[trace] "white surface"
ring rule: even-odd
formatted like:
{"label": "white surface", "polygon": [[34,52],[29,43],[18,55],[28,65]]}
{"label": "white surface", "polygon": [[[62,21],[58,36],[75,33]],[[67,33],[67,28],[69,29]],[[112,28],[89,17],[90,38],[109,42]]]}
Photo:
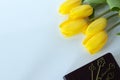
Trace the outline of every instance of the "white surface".
{"label": "white surface", "polygon": [[81,43],[84,37],[81,35],[74,37],[70,39],[64,39],[61,35],[58,29],[58,24],[64,19],[57,12],[59,4],[64,1],[62,0],[0,0],[0,80],[63,80],[63,76],[68,73],[82,66],[108,52],[113,52],[113,54],[120,65],[120,50],[119,45],[120,41],[120,37],[116,36],[115,35],[116,32],[120,31],[120,29],[119,28],[114,30],[110,35],[111,36],[112,34],[112,37],[110,37],[108,42],[104,49],[97,54],[93,56],[89,55],[89,54],[85,49]]}

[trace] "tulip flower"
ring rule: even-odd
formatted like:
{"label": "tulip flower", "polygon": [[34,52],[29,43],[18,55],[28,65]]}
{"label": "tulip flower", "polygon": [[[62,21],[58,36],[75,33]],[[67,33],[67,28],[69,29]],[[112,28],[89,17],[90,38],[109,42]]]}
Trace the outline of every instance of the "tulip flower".
{"label": "tulip flower", "polygon": [[105,29],[107,25],[107,21],[106,18],[100,18],[98,19],[97,19],[90,24],[89,25],[86,31],[86,35],[93,35],[99,32],[100,31]]}
{"label": "tulip flower", "polygon": [[72,19],[81,18],[85,18],[89,16],[93,13],[93,8],[89,5],[80,5],[76,7],[71,10],[70,13],[69,17]]}
{"label": "tulip flower", "polygon": [[72,8],[74,8],[78,6],[82,3],[82,0],[67,0],[62,4],[61,5],[59,11],[61,14],[68,14]]}
{"label": "tulip flower", "polygon": [[88,35],[83,42],[84,45],[91,54],[93,54],[97,52],[103,48],[106,43],[108,39],[108,37],[107,33],[103,30],[104,31],[101,31],[92,36]]}
{"label": "tulip flower", "polygon": [[68,20],[64,22],[60,25],[60,30],[62,34],[66,37],[70,37],[79,33],[82,32],[82,31],[84,28],[85,27],[89,26],[88,25],[87,21],[84,19],[83,19],[69,20],[71,19]]}

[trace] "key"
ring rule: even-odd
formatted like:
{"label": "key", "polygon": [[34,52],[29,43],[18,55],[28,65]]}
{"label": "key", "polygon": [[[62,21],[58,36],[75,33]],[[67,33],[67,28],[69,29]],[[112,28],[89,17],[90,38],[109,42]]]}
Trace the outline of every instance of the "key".
{"label": "key", "polygon": [[107,76],[106,80],[110,80],[114,78],[114,72],[111,72],[107,74]]}
{"label": "key", "polygon": [[97,77],[96,75],[96,80],[98,80],[99,74],[102,67],[104,67],[105,63],[106,63],[104,58],[103,57],[101,58],[98,60],[97,59],[97,64],[99,68],[98,67]]}
{"label": "key", "polygon": [[92,63],[89,67],[89,69],[91,72],[91,80],[95,79],[93,77],[93,75],[95,73],[93,73],[96,68]]}
{"label": "key", "polygon": [[115,69],[115,65],[111,63],[110,62],[109,67],[101,76],[102,77],[104,77],[111,69]]}

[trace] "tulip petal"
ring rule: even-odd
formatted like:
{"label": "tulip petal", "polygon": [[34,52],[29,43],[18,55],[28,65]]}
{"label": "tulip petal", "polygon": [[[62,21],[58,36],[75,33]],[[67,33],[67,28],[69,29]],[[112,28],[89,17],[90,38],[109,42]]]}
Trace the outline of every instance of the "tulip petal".
{"label": "tulip petal", "polygon": [[84,39],[83,44],[84,46],[92,36],[90,35],[89,35]]}
{"label": "tulip petal", "polygon": [[67,0],[62,4],[61,5],[59,11],[61,14],[68,14],[72,8],[79,6],[82,2],[82,0]]}
{"label": "tulip petal", "polygon": [[100,31],[100,32],[91,37],[92,38],[84,39],[87,40],[83,42],[86,42],[84,44],[85,46],[91,54],[92,54],[98,51],[104,46],[106,42],[108,37],[106,32],[104,31]]}
{"label": "tulip petal", "polygon": [[[88,24],[87,21],[85,19],[68,20],[64,22],[60,25],[60,30],[61,32],[65,36],[65,35],[68,36],[68,33],[70,36],[76,35],[76,34],[80,33],[84,27],[88,26]],[[66,34],[67,34],[67,35]]]}
{"label": "tulip petal", "polygon": [[78,6],[74,8],[70,11],[70,16],[68,16],[72,19],[83,18],[85,18],[89,16],[93,13],[93,8],[89,5],[81,5],[79,6]]}
{"label": "tulip petal", "polygon": [[90,24],[89,25],[86,31],[86,35],[93,35],[97,33],[102,30],[104,30],[107,25],[107,20],[104,18],[100,18],[94,21]]}
{"label": "tulip petal", "polygon": [[106,42],[107,42],[107,37],[96,49],[92,50],[91,51],[92,55],[93,54],[97,52],[102,49]]}

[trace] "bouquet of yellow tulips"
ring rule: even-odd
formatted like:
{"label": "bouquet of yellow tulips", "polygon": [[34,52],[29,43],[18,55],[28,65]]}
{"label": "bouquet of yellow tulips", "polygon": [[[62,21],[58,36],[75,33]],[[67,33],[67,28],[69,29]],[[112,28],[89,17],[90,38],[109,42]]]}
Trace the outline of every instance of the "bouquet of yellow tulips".
{"label": "bouquet of yellow tulips", "polygon": [[[108,39],[108,35],[107,32],[111,31],[111,30],[119,24],[120,24],[120,23],[115,24],[113,27],[106,31],[105,29],[107,26],[107,20],[112,17],[118,15],[118,14],[120,11],[120,5],[119,7],[120,1],[120,0],[115,0],[115,2],[112,1],[114,0],[66,0],[65,2],[60,5],[59,12],[60,13],[64,15],[69,15],[68,20],[67,20],[60,24],[60,30],[64,37],[71,37],[80,33],[81,33],[85,34],[86,38],[83,40],[83,44],[90,53],[93,54],[101,50],[105,45]],[[94,15],[95,7],[100,4],[104,4],[104,3],[108,3],[109,4],[105,4],[111,6],[109,7],[111,8],[102,14],[96,17],[92,16]],[[103,15],[108,13],[111,12],[112,9],[118,11],[118,13],[110,16],[108,18],[102,17]],[[117,2],[117,6],[116,4]],[[119,1],[119,4],[118,3]]]}

